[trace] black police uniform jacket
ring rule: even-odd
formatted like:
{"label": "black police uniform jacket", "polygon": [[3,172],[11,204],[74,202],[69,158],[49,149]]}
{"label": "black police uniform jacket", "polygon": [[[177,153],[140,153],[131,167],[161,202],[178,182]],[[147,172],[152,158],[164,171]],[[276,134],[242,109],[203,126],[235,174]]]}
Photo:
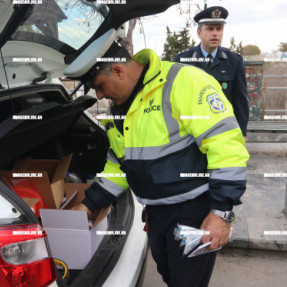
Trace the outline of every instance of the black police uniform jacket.
{"label": "black police uniform jacket", "polygon": [[243,60],[240,55],[232,52],[229,49],[219,46],[216,56],[212,64],[208,67],[201,50],[200,45],[190,48],[176,55],[173,61],[181,63],[193,65],[202,69],[215,78],[221,84],[223,91],[233,107],[235,115],[244,136],[246,136],[247,126],[249,115],[249,108],[247,94],[247,88]]}

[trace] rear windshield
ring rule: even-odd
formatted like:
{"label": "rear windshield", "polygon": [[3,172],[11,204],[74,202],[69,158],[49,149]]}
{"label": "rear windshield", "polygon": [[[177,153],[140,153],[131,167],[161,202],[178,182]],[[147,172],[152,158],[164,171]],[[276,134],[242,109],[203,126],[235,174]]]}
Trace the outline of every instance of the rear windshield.
{"label": "rear windshield", "polygon": [[34,42],[48,46],[57,50],[65,54],[77,50],[87,42],[97,30],[106,17],[109,11],[108,6],[104,5],[96,4],[96,2],[90,2],[83,0],[41,0],[42,4],[32,5],[24,17],[18,28],[12,36],[12,40],[20,40]]}

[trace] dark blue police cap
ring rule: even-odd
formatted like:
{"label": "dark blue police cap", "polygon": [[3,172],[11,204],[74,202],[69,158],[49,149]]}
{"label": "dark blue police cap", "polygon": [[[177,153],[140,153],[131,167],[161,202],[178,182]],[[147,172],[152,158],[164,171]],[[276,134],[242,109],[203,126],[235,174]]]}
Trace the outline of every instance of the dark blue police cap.
{"label": "dark blue police cap", "polygon": [[225,20],[226,19],[228,15],[228,11],[224,8],[220,6],[212,6],[214,7],[210,7],[202,11],[195,15],[194,20],[196,23],[201,24],[224,24],[226,23]]}

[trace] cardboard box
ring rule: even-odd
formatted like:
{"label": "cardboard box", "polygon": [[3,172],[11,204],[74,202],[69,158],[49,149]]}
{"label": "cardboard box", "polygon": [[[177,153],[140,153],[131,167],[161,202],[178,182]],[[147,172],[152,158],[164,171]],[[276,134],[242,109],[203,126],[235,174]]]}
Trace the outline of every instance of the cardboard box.
{"label": "cardboard box", "polygon": [[[101,210],[97,215],[96,219],[90,228],[86,211],[61,210],[49,209],[41,209],[40,213],[42,220],[42,224],[48,236],[49,243],[53,257],[63,260],[67,264],[69,269],[84,269],[102,241],[104,235],[97,234],[97,231],[106,231],[108,227],[107,216],[111,208],[107,208]],[[67,209],[81,202],[85,196],[84,191],[91,185],[87,184],[66,184],[67,198],[68,200],[76,190],[78,191],[66,208]]]}
{"label": "cardboard box", "polygon": [[[6,179],[6,182],[11,186],[15,185],[12,183],[20,179],[27,179],[31,180],[37,189],[43,200],[46,205],[50,208],[54,208],[58,209],[60,207],[63,197],[65,193],[65,183],[64,179],[68,170],[69,165],[71,160],[72,154],[71,154],[59,160],[41,159],[34,159],[28,158],[22,159],[17,161],[14,166],[12,171],[1,171],[1,175]],[[26,174],[33,174],[38,175],[33,177],[21,176],[23,177],[17,175]]]}
{"label": "cardboard box", "polygon": [[[11,186],[16,182],[23,179],[28,179],[32,181],[49,209],[40,209],[40,215],[42,219],[42,224],[47,234],[52,256],[62,260],[67,264],[69,269],[84,269],[99,246],[104,236],[97,234],[97,231],[106,231],[108,227],[107,216],[111,208],[104,209],[93,215],[96,219],[90,228],[86,212],[82,211],[73,211],[68,209],[75,205],[80,203],[85,197],[84,192],[91,184],[77,184],[69,183],[65,184],[64,179],[72,156],[70,155],[59,160],[36,160],[28,158],[17,161],[12,171],[1,171],[1,175],[6,183]],[[41,173],[42,177],[14,177],[12,173]],[[65,192],[68,202],[64,210],[59,209]],[[36,203],[35,199],[29,198],[25,198],[26,203],[31,207]]]}

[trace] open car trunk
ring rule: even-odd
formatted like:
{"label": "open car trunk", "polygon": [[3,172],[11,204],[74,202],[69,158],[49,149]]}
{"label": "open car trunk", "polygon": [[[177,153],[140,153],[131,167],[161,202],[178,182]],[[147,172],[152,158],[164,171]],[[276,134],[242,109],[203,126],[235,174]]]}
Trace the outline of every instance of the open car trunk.
{"label": "open car trunk", "polygon": [[[4,173],[13,171],[16,164],[28,158],[31,161],[43,160],[48,162],[60,160],[72,154],[68,169],[69,173],[76,173],[84,184],[88,174],[95,174],[103,170],[109,145],[105,132],[88,117],[83,111],[95,103],[95,98],[88,96],[84,96],[72,101],[61,85],[48,85],[44,85],[16,88],[0,92],[0,168]],[[107,221],[107,230],[125,231],[126,236],[114,235],[105,235],[100,244],[87,265],[83,270],[69,269],[70,276],[69,280],[65,282],[58,280],[59,286],[102,286],[118,259],[124,245],[133,221],[134,207],[130,193],[125,192],[112,206]],[[34,218],[34,222],[41,220],[30,214],[30,218]]]}

